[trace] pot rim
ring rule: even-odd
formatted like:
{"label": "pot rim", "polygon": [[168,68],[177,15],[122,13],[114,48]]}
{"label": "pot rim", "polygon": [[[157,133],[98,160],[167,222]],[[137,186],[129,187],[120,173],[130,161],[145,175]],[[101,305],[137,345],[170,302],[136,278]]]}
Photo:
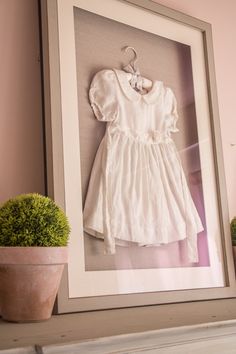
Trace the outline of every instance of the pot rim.
{"label": "pot rim", "polygon": [[33,246],[31,247],[23,247],[19,246],[13,247],[0,247],[0,265],[28,265],[26,264],[33,265],[42,265],[64,264],[68,263],[68,246],[50,247]]}

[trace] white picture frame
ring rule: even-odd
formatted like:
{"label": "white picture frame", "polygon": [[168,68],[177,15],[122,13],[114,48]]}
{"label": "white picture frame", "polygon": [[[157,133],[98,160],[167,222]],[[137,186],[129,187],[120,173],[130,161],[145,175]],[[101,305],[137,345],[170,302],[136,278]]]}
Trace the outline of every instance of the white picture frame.
{"label": "white picture frame", "polygon": [[[157,4],[151,1],[141,0],[124,1],[116,0],[104,0],[97,2],[90,0],[44,0],[41,5],[44,73],[45,121],[47,161],[48,194],[66,210],[72,229],[69,246],[69,264],[64,273],[57,300],[57,313],[70,312],[178,302],[235,297],[235,278],[228,220],[229,220],[226,196],[224,172],[220,134],[211,31],[211,25]],[[75,6],[95,14],[190,46],[191,48],[195,99],[201,161],[206,214],[209,239],[210,267],[205,267],[95,271],[85,271],[83,232],[81,184],[80,146],[78,108],[75,44],[74,11]]]}

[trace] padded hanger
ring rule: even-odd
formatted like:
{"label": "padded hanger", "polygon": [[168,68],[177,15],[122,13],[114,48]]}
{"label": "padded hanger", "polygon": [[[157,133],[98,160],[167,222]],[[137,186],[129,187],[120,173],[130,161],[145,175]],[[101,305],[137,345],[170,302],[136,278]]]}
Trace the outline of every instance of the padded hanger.
{"label": "padded hanger", "polygon": [[128,76],[128,80],[130,84],[136,91],[140,91],[141,92],[151,88],[152,86],[152,81],[148,79],[141,76],[139,68],[137,66],[138,56],[137,52],[135,48],[130,46],[127,46],[123,48],[123,49],[126,54],[131,49],[134,54],[134,58],[130,60],[129,64],[124,67],[123,66],[123,70],[129,74]]}
{"label": "padded hanger", "polygon": [[[134,54],[134,57],[127,66],[128,67],[130,68],[131,67],[134,73],[136,73],[140,74],[140,72],[136,65],[138,60],[138,56],[137,52],[135,48],[130,46],[128,46],[124,48],[124,52],[127,53],[127,51],[132,50]],[[126,68],[125,66],[124,69]]]}

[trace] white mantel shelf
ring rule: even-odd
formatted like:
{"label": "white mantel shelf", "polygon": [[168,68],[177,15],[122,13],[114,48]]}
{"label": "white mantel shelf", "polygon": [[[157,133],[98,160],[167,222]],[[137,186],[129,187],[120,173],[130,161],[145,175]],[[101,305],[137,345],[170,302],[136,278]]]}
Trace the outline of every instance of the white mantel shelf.
{"label": "white mantel shelf", "polygon": [[[14,327],[14,331],[8,333],[12,338],[16,348],[0,350],[0,354],[98,354],[133,354],[137,353],[148,354],[194,354],[198,353],[205,354],[232,354],[236,353],[236,320],[230,320],[226,321],[214,322],[195,325],[149,331],[144,332],[106,337],[83,341],[79,340],[70,341],[70,334],[65,329],[61,328],[61,335],[55,327],[55,334],[52,330],[50,335],[42,334],[36,338],[29,329],[28,334],[28,343],[31,336],[31,345],[26,346],[22,346],[19,335],[17,340],[17,332]],[[5,327],[10,330],[11,326],[17,326],[20,330],[20,326],[34,326],[34,324],[6,324]],[[55,335],[61,336],[61,343],[55,340]],[[0,323],[0,329],[4,328],[4,323]],[[43,323],[37,323],[36,326],[43,326]],[[15,330],[15,341],[12,337]],[[4,340],[0,344],[4,344]]]}

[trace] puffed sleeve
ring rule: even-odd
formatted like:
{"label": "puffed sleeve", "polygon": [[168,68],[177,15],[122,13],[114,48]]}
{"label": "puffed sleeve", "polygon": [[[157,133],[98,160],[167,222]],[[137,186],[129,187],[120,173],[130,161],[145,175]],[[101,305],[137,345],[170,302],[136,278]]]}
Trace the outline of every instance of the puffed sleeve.
{"label": "puffed sleeve", "polygon": [[89,100],[95,116],[99,121],[112,121],[116,119],[118,112],[118,105],[116,91],[116,81],[115,73],[111,70],[103,70],[96,73],[92,81],[89,92]]}
{"label": "puffed sleeve", "polygon": [[173,92],[170,88],[167,88],[166,90],[165,103],[165,116],[166,132],[167,132],[169,136],[171,133],[178,132],[179,130],[176,125],[178,119],[177,104],[176,98]]}

